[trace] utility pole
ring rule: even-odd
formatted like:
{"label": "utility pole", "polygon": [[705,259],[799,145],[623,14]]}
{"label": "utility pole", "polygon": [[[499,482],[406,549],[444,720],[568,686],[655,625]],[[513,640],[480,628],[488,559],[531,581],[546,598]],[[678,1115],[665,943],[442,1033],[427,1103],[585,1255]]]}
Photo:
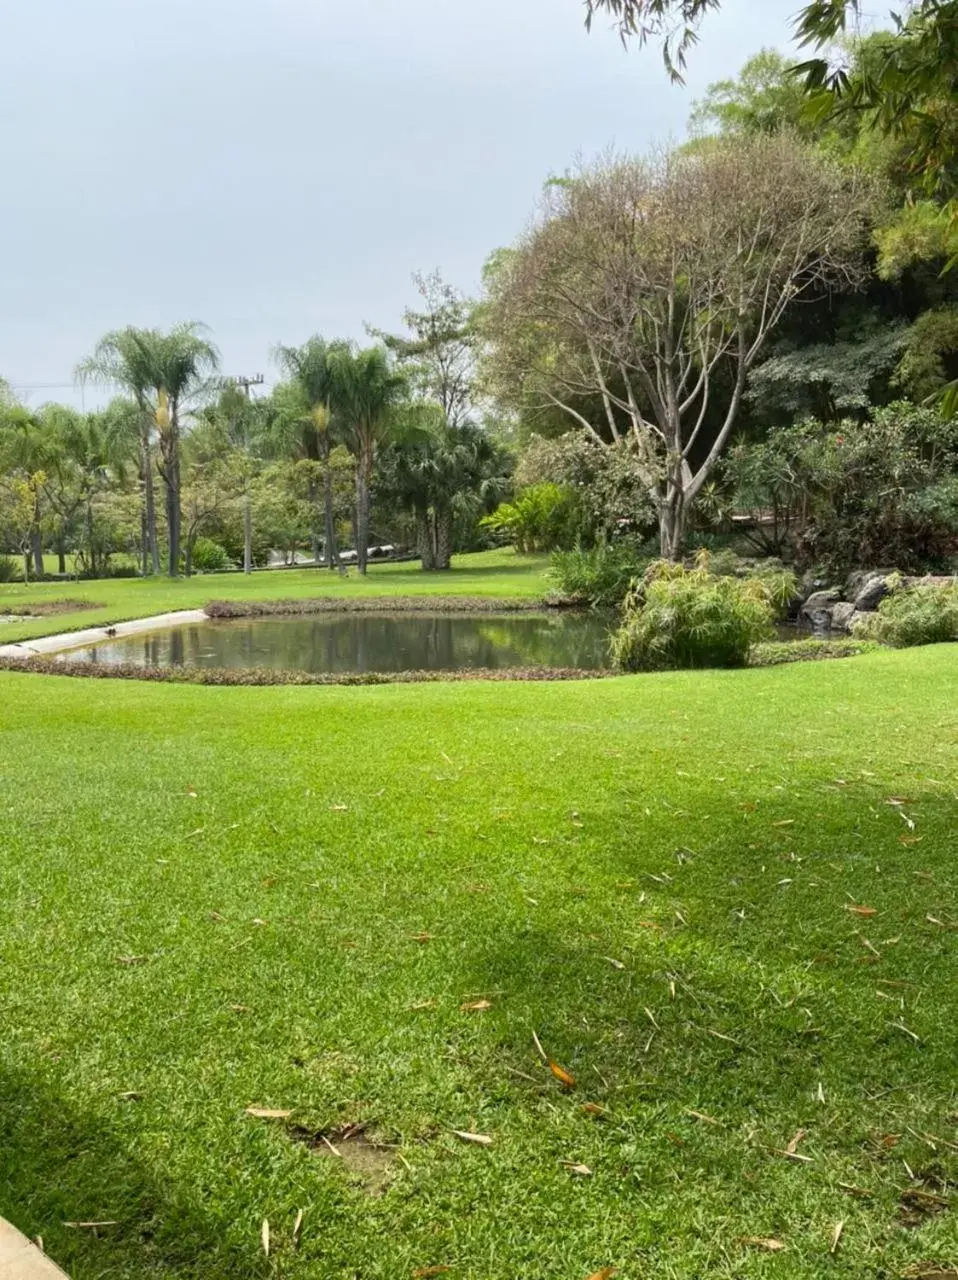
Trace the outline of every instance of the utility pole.
{"label": "utility pole", "polygon": [[[252,512],[248,470],[249,462],[248,440],[244,450],[246,457],[247,473],[244,479],[244,573],[249,576],[252,572]],[[226,380],[226,385],[232,385],[242,390],[248,403],[252,402],[251,387],[264,385],[265,379],[263,374],[237,376]]]}

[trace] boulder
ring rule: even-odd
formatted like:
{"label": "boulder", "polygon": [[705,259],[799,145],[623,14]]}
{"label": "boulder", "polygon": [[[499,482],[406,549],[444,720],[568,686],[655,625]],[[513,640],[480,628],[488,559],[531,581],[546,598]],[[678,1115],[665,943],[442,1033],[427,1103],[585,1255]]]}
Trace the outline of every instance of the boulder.
{"label": "boulder", "polygon": [[840,603],[842,594],[840,590],[835,588],[815,592],[807,598],[802,607],[801,612],[802,617],[807,618],[816,630],[827,630],[831,628],[833,611],[836,605]]}
{"label": "boulder", "polygon": [[849,631],[851,623],[857,612],[855,604],[847,602],[839,602],[834,605],[831,611],[831,629],[838,631]]}
{"label": "boulder", "polygon": [[869,612],[874,611],[885,596],[889,594],[891,589],[888,583],[889,575],[876,573],[868,576],[859,585],[854,595],[850,595],[854,602],[855,609],[861,612]]}

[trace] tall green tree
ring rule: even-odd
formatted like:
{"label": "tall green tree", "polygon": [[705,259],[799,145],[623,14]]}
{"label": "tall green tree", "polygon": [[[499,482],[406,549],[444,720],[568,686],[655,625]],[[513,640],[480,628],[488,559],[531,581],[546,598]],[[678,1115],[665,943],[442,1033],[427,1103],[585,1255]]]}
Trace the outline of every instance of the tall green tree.
{"label": "tall green tree", "polygon": [[283,443],[287,452],[305,462],[317,465],[321,474],[325,564],[330,569],[339,563],[336,535],[331,459],[332,449],[338,441],[338,422],[334,414],[334,399],[338,390],[334,374],[335,353],[340,350],[345,354],[349,351],[344,343],[331,343],[316,334],[300,347],[279,345],[274,349],[274,358],[288,381],[287,387],[274,397],[273,435]]}
{"label": "tall green tree", "polygon": [[366,573],[370,532],[370,491],[377,449],[389,439],[397,424],[397,410],[407,395],[407,380],[395,368],[387,350],[382,345],[359,350],[352,344],[336,343],[329,350],[329,367],[331,378],[331,410],[337,421],[341,423],[356,465],[356,501],[355,534],[358,567],[361,573]]}
{"label": "tall green tree", "polygon": [[169,552],[168,571],[171,578],[179,574],[181,527],[181,480],[180,443],[184,415],[188,412],[191,399],[208,387],[219,366],[219,353],[202,325],[192,322],[178,324],[168,331],[128,328],[107,333],[77,372],[80,379],[99,378],[127,390],[141,409],[141,481],[144,492],[144,520],[154,573],[160,572],[152,477],[152,436],[155,432],[158,446],[158,467],[165,486]]}

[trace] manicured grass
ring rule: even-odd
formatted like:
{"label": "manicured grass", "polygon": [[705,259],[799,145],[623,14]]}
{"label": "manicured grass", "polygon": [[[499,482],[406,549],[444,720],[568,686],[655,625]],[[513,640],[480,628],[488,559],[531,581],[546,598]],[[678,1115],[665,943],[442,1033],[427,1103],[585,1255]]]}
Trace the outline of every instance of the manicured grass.
{"label": "manicured grass", "polygon": [[548,564],[547,556],[519,556],[511,549],[457,556],[450,571],[424,573],[418,562],[371,565],[365,581],[353,568],[346,580],[323,569],[259,571],[247,577],[240,573],[201,575],[188,579],[119,579],[87,582],[47,583],[26,587],[21,583],[0,585],[0,615],[12,608],[29,607],[32,603],[67,598],[85,600],[103,606],[59,616],[0,624],[0,644],[176,610],[199,608],[214,599],[243,600],[297,598],[318,596],[419,595],[466,595],[496,597],[542,597],[548,585],[545,575]]}
{"label": "manicured grass", "polygon": [[[830,663],[552,685],[440,685],[350,689],[214,689],[0,674],[0,1209],[81,1280],[395,1279],[438,1266],[465,1280],[578,1280],[614,1265],[622,1277],[897,1277],[919,1261],[958,1262],[956,1043],[958,988],[954,839],[958,806],[958,649],[942,646]],[[396,1148],[381,1195],[352,1177],[346,1163],[294,1139],[351,1122]],[[577,1084],[566,1089],[537,1055],[532,1035]],[[294,1111],[288,1123],[246,1115],[248,1105]],[[453,1136],[472,1129],[494,1139],[486,1148]],[[263,1219],[272,1229],[269,1259],[260,1245]],[[298,1250],[291,1239],[298,1210],[305,1210]],[[63,1222],[116,1222],[95,1231]],[[781,1241],[775,1254],[748,1239]]]}

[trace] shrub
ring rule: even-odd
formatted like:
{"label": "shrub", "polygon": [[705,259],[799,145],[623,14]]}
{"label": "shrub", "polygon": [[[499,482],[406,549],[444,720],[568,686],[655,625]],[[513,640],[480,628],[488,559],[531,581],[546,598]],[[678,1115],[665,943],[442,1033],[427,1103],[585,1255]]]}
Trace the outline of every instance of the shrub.
{"label": "shrub", "polygon": [[542,552],[572,546],[576,542],[580,517],[577,495],[571,488],[550,483],[544,483],[529,487],[516,496],[512,503],[502,503],[495,512],[479,521],[482,527],[505,536],[520,553]]}
{"label": "shrub", "polygon": [[709,571],[707,556],[702,555],[692,568],[663,561],[651,565],[643,581],[629,594],[623,606],[623,623],[612,639],[612,656],[617,669],[631,671],[707,667],[734,667],[746,665],[751,646],[774,637],[773,591],[768,580],[757,577],[740,578],[714,575]]}
{"label": "shrub", "polygon": [[230,557],[224,547],[208,538],[200,537],[195,542],[192,553],[192,568],[197,571],[206,572],[216,572],[225,570],[231,567]]}
{"label": "shrub", "polygon": [[0,583],[11,583],[19,574],[19,570],[18,565],[15,559],[6,555],[0,555]]}
{"label": "shrub", "polygon": [[617,607],[625,598],[635,580],[642,577],[653,557],[649,554],[643,555],[640,549],[628,543],[614,544],[600,543],[592,549],[577,548],[570,551],[555,551],[552,555],[549,576],[556,585],[558,594],[568,601],[586,603],[595,607]]}
{"label": "shrub", "polygon": [[893,592],[879,604],[877,612],[858,621],[854,626],[854,635],[899,647],[958,641],[958,579],[946,584],[920,584]]}

